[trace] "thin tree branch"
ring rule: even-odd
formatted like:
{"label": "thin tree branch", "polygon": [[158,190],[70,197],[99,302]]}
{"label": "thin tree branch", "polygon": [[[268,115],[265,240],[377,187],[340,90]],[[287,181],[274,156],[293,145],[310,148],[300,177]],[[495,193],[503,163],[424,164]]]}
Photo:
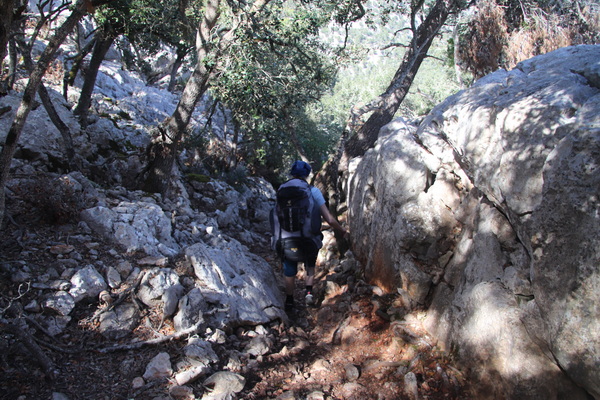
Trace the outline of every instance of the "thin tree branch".
{"label": "thin tree branch", "polygon": [[29,351],[35,358],[42,368],[47,377],[52,381],[54,381],[58,375],[58,371],[51,360],[42,350],[37,344],[32,336],[24,330],[5,319],[0,319],[0,332],[6,332],[15,336]]}
{"label": "thin tree branch", "polygon": [[174,333],[174,334],[162,336],[158,338],[142,341],[133,342],[126,344],[119,344],[98,349],[95,351],[102,353],[108,353],[125,350],[129,350],[138,349],[145,346],[159,344],[180,339],[189,335],[192,335],[198,332],[201,327],[205,324],[205,320],[200,320],[195,324],[187,329]]}

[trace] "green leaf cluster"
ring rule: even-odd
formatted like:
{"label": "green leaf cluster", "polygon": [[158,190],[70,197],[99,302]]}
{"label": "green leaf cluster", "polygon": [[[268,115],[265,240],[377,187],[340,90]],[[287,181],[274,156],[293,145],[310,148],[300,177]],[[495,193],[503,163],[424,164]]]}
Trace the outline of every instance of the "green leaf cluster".
{"label": "green leaf cluster", "polygon": [[319,137],[315,125],[311,124],[306,114],[306,106],[318,100],[330,88],[336,71],[336,66],[332,51],[319,40],[319,28],[329,22],[329,14],[309,3],[271,2],[269,9],[262,13],[259,21],[251,21],[236,32],[237,38],[229,50],[219,79],[213,88],[213,94],[231,110],[239,128],[243,130],[247,140],[243,146],[248,162],[274,166],[272,161],[296,157],[295,150],[291,143],[292,130],[299,139],[302,146],[311,158],[322,160],[331,143]]}
{"label": "green leaf cluster", "polygon": [[177,49],[181,47],[189,48],[193,47],[196,26],[201,14],[203,4],[202,0],[181,1],[177,0],[114,0],[99,8],[94,15],[99,25],[109,24],[112,29],[126,36],[135,45],[151,54],[159,50],[164,43]]}

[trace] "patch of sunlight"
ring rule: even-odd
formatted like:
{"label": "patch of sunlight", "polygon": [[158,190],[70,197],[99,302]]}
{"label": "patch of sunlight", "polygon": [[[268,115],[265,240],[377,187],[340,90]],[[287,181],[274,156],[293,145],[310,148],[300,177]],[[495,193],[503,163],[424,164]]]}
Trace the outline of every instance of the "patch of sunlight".
{"label": "patch of sunlight", "polygon": [[463,328],[464,336],[472,346],[490,347],[488,346],[499,337],[501,327],[504,325],[503,316],[506,311],[504,307],[501,307],[493,301],[497,298],[495,291],[495,285],[487,282],[478,285],[473,288],[470,301],[473,305],[473,311]]}

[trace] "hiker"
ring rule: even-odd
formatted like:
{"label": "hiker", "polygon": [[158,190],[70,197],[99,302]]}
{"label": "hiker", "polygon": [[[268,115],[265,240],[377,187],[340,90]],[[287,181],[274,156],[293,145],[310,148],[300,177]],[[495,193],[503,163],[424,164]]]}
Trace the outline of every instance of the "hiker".
{"label": "hiker", "polygon": [[[275,221],[272,220],[274,239],[274,247],[282,258],[286,292],[285,311],[291,311],[294,306],[294,289],[298,263],[303,262],[306,270],[305,287],[305,300],[308,305],[315,303],[312,293],[316,261],[319,250],[322,246],[321,217],[335,230],[345,237],[347,232],[329,211],[322,194],[318,188],[308,184],[307,179],[311,172],[311,166],[303,161],[295,161],[291,167],[290,174],[292,178],[281,186],[278,191],[278,204],[273,214]],[[297,200],[305,193],[305,200]],[[304,212],[304,208],[311,209]]]}

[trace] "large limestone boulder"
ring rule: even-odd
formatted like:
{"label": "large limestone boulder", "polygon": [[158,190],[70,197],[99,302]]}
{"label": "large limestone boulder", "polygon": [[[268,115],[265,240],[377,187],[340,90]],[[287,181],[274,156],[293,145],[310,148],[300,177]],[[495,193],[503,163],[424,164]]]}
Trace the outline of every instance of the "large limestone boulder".
{"label": "large limestone boulder", "polygon": [[[66,164],[65,148],[64,141],[59,131],[51,121],[44,107],[40,105],[32,110],[27,119],[18,143],[15,159],[21,161],[25,164],[17,163],[20,170],[30,172],[26,165],[34,163],[37,168],[30,168],[35,172],[54,170]],[[75,146],[89,140],[80,129],[76,118],[69,110],[69,105],[57,90],[48,89],[49,95],[61,120],[69,130]],[[10,127],[21,101],[21,97],[12,93],[9,95],[0,97],[0,109],[11,110],[0,116],[0,143],[4,144]],[[89,154],[79,154],[84,157]]]}
{"label": "large limestone boulder", "polygon": [[273,268],[263,259],[249,252],[247,248],[234,239],[219,236],[214,238],[210,243],[197,243],[185,249],[185,256],[194,271],[197,284],[205,302],[209,304],[213,310],[223,314],[219,317],[223,326],[257,325],[266,323],[276,319],[286,320],[286,316],[282,309],[283,303],[283,293],[278,284]]}
{"label": "large limestone boulder", "polygon": [[524,62],[511,71],[498,71],[480,80],[471,88],[454,95],[434,109],[418,126],[399,119],[383,128],[375,148],[351,162],[346,187],[354,252],[364,265],[367,278],[387,289],[400,291],[412,306],[426,306],[429,310],[425,325],[449,351],[455,352],[469,367],[479,386],[479,398],[585,398],[588,394],[600,399],[600,313],[600,202],[600,46],[579,46],[562,49]]}

